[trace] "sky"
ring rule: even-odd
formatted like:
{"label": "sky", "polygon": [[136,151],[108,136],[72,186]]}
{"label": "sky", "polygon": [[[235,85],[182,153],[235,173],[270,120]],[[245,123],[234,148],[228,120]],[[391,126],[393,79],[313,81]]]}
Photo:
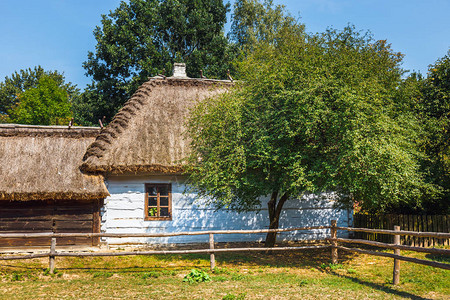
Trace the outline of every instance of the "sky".
{"label": "sky", "polygon": [[[56,70],[64,73],[66,80],[78,85],[82,89],[92,80],[85,75],[82,65],[87,58],[88,51],[94,51],[96,43],[93,34],[94,27],[100,25],[101,15],[117,8],[121,0],[0,0],[0,81],[16,71],[40,65],[46,70]],[[429,65],[445,55],[450,48],[450,0],[280,0],[273,0],[277,4],[283,4],[292,15],[305,25],[308,32],[322,32],[329,27],[341,29],[349,23],[355,25],[358,30],[370,30],[375,39],[385,39],[392,44],[393,49],[405,54],[403,67],[408,70],[414,70],[426,74]]]}

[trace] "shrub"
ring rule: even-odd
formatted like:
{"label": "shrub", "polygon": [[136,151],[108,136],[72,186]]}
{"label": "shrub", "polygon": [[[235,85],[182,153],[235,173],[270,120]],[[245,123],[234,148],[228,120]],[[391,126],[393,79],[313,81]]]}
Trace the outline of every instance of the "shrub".
{"label": "shrub", "polygon": [[196,269],[192,269],[189,274],[186,275],[183,280],[185,282],[187,282],[191,284],[197,282],[207,282],[211,280],[209,275],[204,271],[201,271]]}

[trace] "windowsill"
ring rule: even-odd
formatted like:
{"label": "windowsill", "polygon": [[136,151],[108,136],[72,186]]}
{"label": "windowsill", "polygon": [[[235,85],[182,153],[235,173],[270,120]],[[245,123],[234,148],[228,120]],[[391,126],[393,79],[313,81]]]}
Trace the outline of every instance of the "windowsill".
{"label": "windowsill", "polygon": [[147,221],[172,221],[172,217],[145,217],[144,220]]}

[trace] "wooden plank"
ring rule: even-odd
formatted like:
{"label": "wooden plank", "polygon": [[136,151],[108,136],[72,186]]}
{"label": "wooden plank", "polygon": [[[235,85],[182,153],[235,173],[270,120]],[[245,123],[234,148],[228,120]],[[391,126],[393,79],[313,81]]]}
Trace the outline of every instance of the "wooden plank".
{"label": "wooden plank", "polygon": [[[423,232],[409,231],[405,231],[401,230],[398,234],[403,235],[409,235],[417,237],[427,237],[446,238],[450,238],[450,233],[434,232]],[[392,230],[374,229],[363,228],[343,227],[337,227],[338,230],[356,231],[354,232],[360,231],[374,233],[381,233],[386,234],[395,235],[396,232]]]}
{"label": "wooden plank", "polygon": [[92,238],[75,237],[71,237],[69,238],[57,238],[57,244],[60,246],[79,245],[83,245],[90,246],[92,245]]}
{"label": "wooden plank", "polygon": [[[393,284],[395,285],[399,284],[400,280],[400,260],[396,258],[394,260],[393,279]],[[400,246],[400,237],[399,235],[395,235],[394,238],[394,244],[398,246],[399,244]],[[394,254],[398,256],[400,256],[400,250],[397,246],[394,250]],[[400,231],[400,226],[395,225],[394,228],[395,231]]]}
{"label": "wooden plank", "polygon": [[10,209],[1,207],[3,208],[0,211],[0,219],[3,218],[13,218],[18,217],[16,218],[27,217],[47,217],[52,215],[53,211],[53,209],[48,207],[44,208],[25,209],[23,208],[14,208]]}
{"label": "wooden plank", "polygon": [[[93,233],[100,233],[101,229],[101,223],[100,208],[102,207],[103,203],[103,199],[97,199],[95,203],[95,207],[94,212],[92,216],[93,219],[92,230]],[[92,245],[95,246],[99,244],[100,242],[100,238],[98,237],[94,238],[92,238]]]}
{"label": "wooden plank", "polygon": [[50,215],[44,215],[40,216],[34,215],[36,216],[26,216],[28,217],[20,216],[2,217],[0,217],[0,223],[5,222],[25,221],[50,221],[52,220],[52,216]]}
{"label": "wooden plank", "polygon": [[332,226],[311,226],[309,227],[288,228],[280,229],[269,229],[247,230],[221,230],[199,231],[178,232],[164,233],[94,233],[54,233],[50,232],[44,233],[0,233],[0,238],[10,238],[15,237],[19,238],[42,237],[159,237],[180,236],[187,235],[185,236],[208,235],[211,233],[216,234],[244,234],[257,233],[280,232],[286,232],[307,230],[322,229],[328,229]]}
{"label": "wooden plank", "polygon": [[[438,254],[445,255],[450,255],[450,249],[432,248],[428,248],[411,246],[391,244],[381,243],[382,242],[369,241],[361,239],[354,239],[339,238],[335,239],[336,242],[351,243],[362,244],[379,247],[381,248],[392,249],[396,249],[426,253]],[[332,241],[334,239],[328,238],[326,240]]]}
{"label": "wooden plank", "polygon": [[51,238],[45,237],[43,238],[1,238],[0,241],[0,247],[11,247],[30,246],[45,246],[50,245]]}
{"label": "wooden plank", "polygon": [[[409,216],[410,220],[410,231],[415,231],[414,220],[414,216],[412,215]],[[411,236],[411,245],[413,246],[417,245],[414,243],[416,242],[416,238],[415,236]]]}
{"label": "wooden plank", "polygon": [[0,256],[0,260],[12,260],[29,259],[40,258],[49,256],[50,253],[40,253],[38,254],[20,255],[13,255],[15,256],[10,255],[4,256]]}
{"label": "wooden plank", "polygon": [[55,224],[54,229],[55,232],[66,232],[66,230],[70,230],[70,232],[77,232],[75,231],[73,230],[79,230],[78,232],[92,232],[93,221],[92,218],[89,220],[80,220],[82,221],[76,220],[55,220]]}
{"label": "wooden plank", "polygon": [[[206,249],[184,250],[168,250],[146,251],[120,252],[107,252],[103,253],[97,252],[84,252],[80,253],[66,252],[58,252],[54,253],[55,258],[56,256],[64,257],[62,256],[70,257],[94,257],[115,256],[150,255],[173,254],[182,254],[203,253],[207,254],[214,253],[237,252],[250,252],[255,251],[259,252],[276,251],[289,251],[302,250],[325,249],[331,247],[327,245],[325,246],[315,246],[293,247],[283,247],[261,248],[235,248],[213,249]],[[46,257],[50,255],[50,253],[37,254],[14,256],[0,256],[0,260],[8,260],[29,259],[41,257]]]}
{"label": "wooden plank", "polygon": [[[400,214],[402,215],[398,215],[398,223],[400,227],[401,225],[401,230],[404,230],[405,228],[404,219],[404,215]],[[401,236],[401,244],[404,245],[405,243],[405,236]]]}
{"label": "wooden plank", "polygon": [[353,248],[350,248],[339,246],[338,245],[338,249],[346,251],[359,253],[372,255],[376,256],[380,256],[393,258],[401,260],[429,266],[445,269],[450,270],[450,264],[442,263],[431,261],[414,258],[398,255],[387,253],[372,251],[365,250]]}
{"label": "wooden plank", "polygon": [[[437,215],[433,215],[433,225],[432,225],[434,233],[435,232],[439,232],[439,216]],[[439,245],[440,245],[441,240],[440,239],[436,239],[436,244]]]}
{"label": "wooden plank", "polygon": [[68,221],[72,220],[81,221],[88,220],[92,220],[93,216],[93,213],[81,213],[79,214],[72,214],[74,215],[68,214],[57,214],[53,216],[53,219],[59,221]]}
{"label": "wooden plank", "polygon": [[55,200],[34,200],[30,201],[2,201],[2,209],[16,208],[21,209],[19,208],[24,208],[28,209],[33,208],[43,208],[47,207],[52,206],[55,204]]}
{"label": "wooden plank", "polygon": [[[444,218],[444,225],[445,227],[444,232],[448,233],[450,228],[450,217],[445,215]],[[444,245],[448,246],[450,243],[450,239],[445,239]]]}
{"label": "wooden plank", "polygon": [[19,232],[25,230],[44,231],[48,231],[52,226],[52,222],[51,220],[41,221],[36,221],[34,220],[30,221],[18,220],[20,221],[10,222],[0,222],[0,232],[5,231],[15,231]]}
{"label": "wooden plank", "polygon": [[[76,201],[70,200],[56,201],[52,200],[50,201],[30,201],[22,202],[18,201],[8,202],[3,205],[0,214],[0,234],[10,232],[26,234],[39,232],[74,233],[92,233],[93,229],[93,216],[97,203],[91,200]],[[32,246],[49,245],[50,241],[48,237],[40,237],[36,238],[21,238],[9,239],[0,238],[0,247],[5,246]],[[61,239],[60,243],[71,245],[79,242],[83,245],[88,245],[92,244],[92,239],[87,237],[70,237]]]}
{"label": "wooden plank", "polygon": [[[423,215],[418,215],[418,231],[420,232],[424,232],[427,230],[424,230],[423,221]],[[420,247],[424,247],[424,238],[420,237],[419,239],[419,243]]]}

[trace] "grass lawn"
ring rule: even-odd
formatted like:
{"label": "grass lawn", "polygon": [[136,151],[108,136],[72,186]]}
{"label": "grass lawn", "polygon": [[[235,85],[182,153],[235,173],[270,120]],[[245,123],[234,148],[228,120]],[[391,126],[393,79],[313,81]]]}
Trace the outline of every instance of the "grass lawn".
{"label": "grass lawn", "polygon": [[[50,299],[54,298],[73,299],[87,298],[92,299],[238,299],[395,299],[399,298],[420,299],[450,299],[450,271],[401,261],[400,285],[391,286],[393,259],[364,255],[348,254],[340,251],[339,265],[330,265],[330,250],[308,250],[272,254],[258,253],[216,254],[217,270],[213,273],[209,271],[209,255],[131,256],[125,257],[71,258],[56,258],[57,274],[50,276],[45,270],[48,265],[48,259],[37,259],[22,261],[0,261],[0,299]],[[209,282],[192,283],[184,282],[183,278],[194,268],[208,272],[211,279]],[[414,257],[433,259],[445,262],[450,262],[449,258],[435,257],[425,254],[402,251],[402,254]]]}

